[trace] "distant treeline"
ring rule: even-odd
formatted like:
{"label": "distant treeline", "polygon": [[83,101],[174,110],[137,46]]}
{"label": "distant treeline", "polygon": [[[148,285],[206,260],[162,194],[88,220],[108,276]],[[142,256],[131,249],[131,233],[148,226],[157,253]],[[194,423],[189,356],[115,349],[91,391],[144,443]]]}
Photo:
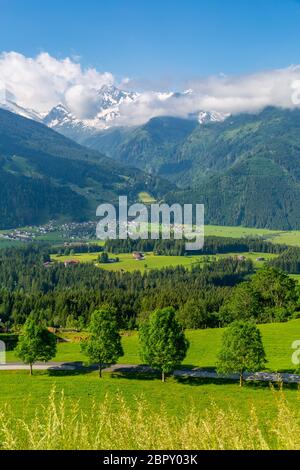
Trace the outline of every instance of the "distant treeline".
{"label": "distant treeline", "polygon": [[83,243],[81,244],[56,245],[51,248],[51,250],[52,254],[65,255],[75,254],[88,253],[94,253],[101,252],[103,251],[103,247],[95,243]]}
{"label": "distant treeline", "polygon": [[158,255],[184,256],[188,254],[200,254],[207,255],[233,253],[253,252],[270,253],[279,254],[283,252],[287,249],[287,245],[274,244],[261,239],[235,238],[218,237],[214,236],[205,237],[205,243],[203,249],[199,251],[188,252],[185,247],[185,240],[133,240],[129,239],[123,240],[107,240],[105,244],[107,251],[117,254],[120,253],[130,253],[134,251],[147,252],[154,252]]}
{"label": "distant treeline", "polygon": [[269,262],[269,265],[279,269],[290,274],[300,274],[300,248],[296,247],[290,247],[284,251],[277,257]]}

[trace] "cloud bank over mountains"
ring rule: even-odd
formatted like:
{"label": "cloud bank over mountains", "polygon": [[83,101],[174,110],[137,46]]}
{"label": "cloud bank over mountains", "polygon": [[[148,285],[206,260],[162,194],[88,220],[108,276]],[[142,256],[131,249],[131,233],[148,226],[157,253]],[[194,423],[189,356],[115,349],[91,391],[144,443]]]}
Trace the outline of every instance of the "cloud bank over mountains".
{"label": "cloud bank over mountains", "polygon": [[[234,114],[242,112],[257,112],[268,106],[292,108],[300,105],[300,65],[292,65],[286,68],[266,71],[240,76],[227,76],[221,75],[194,80],[186,83],[186,89],[180,92],[158,92],[147,89],[119,102],[114,125],[139,125],[154,117],[164,115],[186,117],[204,111],[211,111],[224,114]],[[57,59],[44,52],[32,59],[16,52],[2,52],[0,56],[0,81],[5,87],[10,100],[27,109],[33,109],[43,116],[60,103],[67,107],[78,119],[93,120],[99,112],[99,91],[104,85],[122,88],[131,79],[125,78],[119,83],[112,73],[99,71],[94,68],[84,68],[72,58]]]}
{"label": "cloud bank over mountains", "polygon": [[80,64],[69,58],[61,60],[52,57],[47,53],[42,53],[34,58],[28,58],[21,54],[14,52],[5,52],[0,54],[0,79],[6,86],[10,95],[13,95],[14,99],[17,103],[25,108],[32,108],[41,113],[45,113],[61,102],[69,106],[72,111],[85,114],[92,112],[95,95],[95,91],[104,85],[114,83],[114,76],[110,73],[102,73],[92,68],[83,70]]}

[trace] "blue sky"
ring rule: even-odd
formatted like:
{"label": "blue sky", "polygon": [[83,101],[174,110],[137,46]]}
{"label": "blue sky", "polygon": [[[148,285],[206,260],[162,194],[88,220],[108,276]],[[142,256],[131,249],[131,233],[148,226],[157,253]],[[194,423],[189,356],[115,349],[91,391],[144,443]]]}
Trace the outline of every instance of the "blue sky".
{"label": "blue sky", "polygon": [[[98,91],[105,85],[114,85],[120,88],[139,92],[132,101],[123,103],[118,113],[118,125],[138,125],[157,115],[171,115],[185,117],[205,110],[223,114],[260,111],[267,106],[290,108],[300,105],[300,0],[0,0],[0,90],[5,98],[25,108],[31,108],[40,113],[46,113],[60,102],[79,119],[94,119],[99,109]],[[173,91],[185,91],[180,97],[171,95]]]}
{"label": "blue sky", "polygon": [[261,70],[278,68],[300,63],[300,2],[294,0],[115,0],[0,0],[0,51],[16,51],[28,56],[35,56],[42,51],[61,59],[67,56],[79,57],[83,67],[95,67],[99,70],[112,72],[116,76],[139,78],[152,82],[167,83],[220,73],[231,74],[244,74]]}

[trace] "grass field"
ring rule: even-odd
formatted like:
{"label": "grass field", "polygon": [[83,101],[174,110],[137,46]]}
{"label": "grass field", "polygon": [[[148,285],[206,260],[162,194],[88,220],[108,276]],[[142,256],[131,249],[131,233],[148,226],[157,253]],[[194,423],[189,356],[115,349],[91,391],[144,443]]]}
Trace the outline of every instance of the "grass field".
{"label": "grass field", "polygon": [[284,393],[276,386],[271,388],[267,385],[247,384],[242,389],[233,383],[196,380],[191,381],[170,379],[163,384],[153,376],[145,378],[105,374],[101,380],[96,373],[82,374],[58,374],[40,373],[32,377],[21,373],[3,372],[1,377],[0,416],[0,449],[16,450],[87,449],[164,449],[168,450],[233,449],[300,449],[299,432],[299,394],[294,387],[285,387]]}
{"label": "grass field", "polygon": [[[85,370],[73,372],[54,371],[36,372],[31,378],[26,371],[1,371],[0,418],[0,447],[11,449],[68,448],[164,449],[207,448],[217,449],[248,448],[300,448],[298,425],[300,414],[300,394],[294,385],[284,386],[284,396],[279,386],[260,383],[247,383],[242,389],[233,381],[187,378],[170,378],[163,384],[155,374],[104,373],[100,380],[97,373]],[[300,320],[294,320],[287,323],[260,326],[271,370],[295,370],[291,363],[291,343],[300,337]],[[215,365],[223,329],[187,331],[191,346],[185,365],[211,367]],[[139,363],[137,332],[123,335],[125,357],[119,360],[123,363]],[[56,360],[70,361],[83,359],[79,343],[61,343]],[[13,353],[8,353],[10,361],[16,359]]]}
{"label": "grass field", "polygon": [[[138,261],[134,259],[131,253],[121,254],[116,255],[110,254],[112,258],[118,257],[120,261],[118,263],[100,264],[97,262],[99,253],[85,253],[66,256],[51,255],[52,261],[61,262],[69,260],[77,260],[82,263],[91,263],[95,264],[102,269],[113,271],[120,271],[122,270],[130,272],[137,270],[144,272],[144,271],[154,269],[160,269],[168,267],[174,267],[180,265],[186,267],[191,267],[196,264],[203,263],[204,259],[203,255],[177,256],[158,256],[151,253],[146,253],[144,261]],[[259,253],[239,253],[238,255],[244,256],[248,259],[252,260],[257,268],[262,267],[265,261],[256,261],[256,258],[263,257],[267,260],[276,257],[276,255]],[[225,255],[216,255],[208,257],[206,255],[205,259],[209,259],[232,256],[237,256],[237,253],[229,253]]]}
{"label": "grass field", "polygon": [[53,254],[52,259],[55,261],[62,262],[73,259],[81,262],[82,263],[92,263],[97,264],[98,267],[105,270],[116,271],[120,271],[122,270],[130,272],[138,270],[143,272],[147,270],[156,269],[161,269],[167,267],[172,267],[180,265],[189,267],[196,263],[202,262],[204,257],[198,256],[190,256],[186,257],[178,256],[156,256],[152,253],[147,253],[144,261],[138,261],[134,259],[131,253],[120,254],[116,255],[110,254],[112,258],[118,256],[120,261],[118,263],[102,264],[97,263],[98,253],[81,254],[70,256],[65,256],[59,257]]}
{"label": "grass field", "polygon": [[205,225],[205,236],[214,236],[234,238],[239,238],[250,237],[255,236],[265,238],[269,237],[276,236],[282,232],[265,229],[261,229],[253,228],[238,226],[223,226],[209,225]]}
{"label": "grass field", "polygon": [[300,231],[285,231],[262,229],[251,228],[243,227],[237,226],[239,227],[205,225],[205,236],[215,236],[236,238],[251,237],[261,237],[271,242],[284,244],[296,246],[300,246]]}
{"label": "grass field", "polygon": [[300,274],[292,274],[294,275],[290,275],[290,277],[300,283]]}
{"label": "grass field", "polygon": [[[261,331],[268,361],[267,368],[273,371],[295,371],[295,367],[290,360],[293,352],[291,346],[294,341],[300,339],[300,319],[284,323],[277,323],[261,325],[259,327]],[[190,342],[190,346],[188,354],[183,363],[185,366],[212,367],[216,366],[217,355],[220,348],[223,329],[207,329],[205,330],[189,330],[185,333]],[[126,332],[122,338],[125,355],[118,362],[125,364],[139,364],[141,361],[139,355],[139,345],[137,332]],[[58,344],[58,351],[55,361],[62,362],[81,361],[85,361],[86,357],[80,352],[80,344],[77,342],[67,342]],[[12,350],[7,353],[7,362],[19,361]]]}
{"label": "grass field", "polygon": [[[20,418],[23,410],[32,415],[39,404],[46,404],[51,388],[55,385],[58,392],[64,390],[66,398],[79,400],[83,409],[90,408],[92,401],[103,402],[105,395],[116,396],[122,393],[127,403],[133,407],[136,406],[135,399],[144,399],[149,403],[151,408],[158,411],[163,403],[167,413],[178,416],[183,416],[193,403],[198,410],[204,412],[208,406],[213,403],[224,408],[231,405],[245,413],[249,410],[250,406],[255,404],[265,417],[270,416],[274,407],[272,390],[266,385],[248,384],[241,390],[237,383],[230,382],[196,379],[179,379],[169,378],[164,385],[157,376],[147,376],[139,377],[133,374],[114,374],[104,373],[103,379],[99,379],[97,372],[91,372],[86,374],[50,372],[36,372],[32,378],[24,371],[16,372],[1,372],[1,387],[0,406],[4,403],[10,403]],[[294,390],[287,387],[287,398],[292,402],[295,398]]]}
{"label": "grass field", "polygon": [[[205,236],[215,236],[235,238],[254,237],[260,237],[271,242],[285,244],[293,246],[300,246],[300,231],[284,231],[252,228],[236,226],[225,226],[205,225]],[[37,239],[54,243],[61,243],[63,240],[61,232],[54,232],[46,235],[38,236]],[[141,192],[139,195],[140,202],[147,204],[155,203],[155,201],[149,193]],[[13,241],[9,241],[0,238],[0,249],[9,246],[17,246],[21,244],[21,242]],[[1,230],[0,234],[8,231]]]}
{"label": "grass field", "polygon": [[[300,337],[300,320],[293,320],[286,323],[277,323],[261,325],[259,327],[261,331],[264,345],[268,360],[267,369],[274,371],[294,371],[296,366],[291,363],[291,356],[293,351],[291,348],[292,343]],[[220,328],[221,329],[190,330],[186,332],[188,338],[190,342],[190,347],[186,358],[182,364],[189,365],[200,367],[213,367],[216,365],[217,357],[221,344],[222,335],[224,330]],[[139,363],[138,348],[138,337],[136,333],[131,334],[133,335],[123,337],[123,342],[125,353],[125,357],[119,360],[123,363]]]}
{"label": "grass field", "polygon": [[147,192],[140,192],[138,196],[139,196],[139,202],[146,204],[153,204],[157,202],[155,198],[150,194]]}

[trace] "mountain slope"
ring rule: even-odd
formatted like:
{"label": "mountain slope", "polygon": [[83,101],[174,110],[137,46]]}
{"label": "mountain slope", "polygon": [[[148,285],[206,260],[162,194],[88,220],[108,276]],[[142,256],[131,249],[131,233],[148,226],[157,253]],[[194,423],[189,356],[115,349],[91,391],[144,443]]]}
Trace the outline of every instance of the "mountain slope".
{"label": "mountain slope", "polygon": [[[300,109],[286,110],[274,108],[268,108],[257,114],[243,114],[229,117],[222,122],[200,124],[194,120],[166,117],[153,118],[145,125],[133,128],[113,128],[88,136],[84,141],[91,149],[80,146],[44,126],[0,110],[0,193],[1,199],[0,224],[21,225],[64,215],[73,218],[87,217],[94,214],[97,203],[104,201],[115,201],[118,194],[126,194],[134,201],[140,191],[147,191],[160,198],[166,193],[168,202],[183,202],[206,203],[206,222],[227,225],[241,225],[279,229],[300,229]],[[97,149],[110,155],[114,160],[99,154]],[[153,176],[146,176],[141,170],[151,172]],[[166,183],[161,177],[168,178],[171,183]],[[173,182],[180,190],[173,190]]]}
{"label": "mountain slope", "polygon": [[136,167],[148,172],[168,177],[172,179],[173,172],[178,173],[186,170],[185,164],[181,165],[176,163],[178,151],[185,141],[198,126],[197,121],[171,117],[158,117],[152,119],[144,125],[136,128],[113,128],[101,133],[98,133],[84,141],[86,146],[96,149],[100,149],[116,160]]}
{"label": "mountain slope", "polygon": [[94,148],[110,150],[110,155],[123,163],[132,164],[158,175],[166,177],[183,190],[168,196],[170,202],[179,200],[183,202],[204,202],[206,206],[206,222],[231,225],[243,225],[282,229],[300,228],[299,210],[300,194],[300,109],[288,110],[273,108],[267,108],[256,115],[244,114],[228,117],[225,121],[199,125],[190,121],[173,118],[155,118],[146,125],[132,130],[110,130],[89,139],[85,142]]}
{"label": "mountain slope", "polygon": [[298,180],[300,176],[300,109],[291,111],[274,108],[267,108],[257,115],[243,114],[228,118],[222,123],[197,127],[180,148],[178,152],[180,160],[192,162],[193,170],[186,176],[192,184],[197,183],[197,179],[204,174],[215,174],[228,170],[237,162],[245,158],[263,156],[278,164],[282,169]]}
{"label": "mountain slope", "polygon": [[143,126],[132,129],[110,129],[85,140],[87,146],[100,151],[105,148],[109,156],[117,160],[135,165],[142,169],[151,168],[157,174],[166,174],[184,187],[196,183],[198,178],[204,175],[217,173],[226,170],[239,159],[247,155],[268,154],[271,159],[275,159],[289,170],[296,171],[300,176],[299,161],[300,135],[300,110],[291,111],[272,108],[268,108],[256,115],[244,114],[229,117],[224,121],[201,125],[194,121],[183,119],[163,117],[153,119]]}
{"label": "mountain slope", "polygon": [[291,111],[269,108],[257,115],[242,115],[230,118],[223,123],[198,129],[189,137],[180,150],[180,158],[186,161],[191,161],[192,171],[185,173],[180,185],[193,188],[189,191],[183,190],[180,194],[172,195],[172,200],[175,196],[181,200],[200,201],[206,204],[206,223],[263,227],[277,229],[300,229],[300,110]]}
{"label": "mountain slope", "polygon": [[43,121],[45,125],[69,138],[74,140],[79,143],[82,143],[84,139],[92,135],[93,135],[94,131],[87,126],[80,120],[75,117],[63,104],[59,104],[50,111],[45,117]]}
{"label": "mountain slope", "polygon": [[53,218],[79,220],[94,216],[97,205],[102,202],[116,202],[118,195],[127,195],[132,202],[137,200],[139,191],[148,191],[156,197],[161,197],[166,191],[172,189],[170,184],[158,178],[149,176],[139,170],[124,166],[97,152],[83,147],[42,125],[4,110],[0,111],[0,228],[6,228],[43,222]]}
{"label": "mountain slope", "polygon": [[177,201],[183,203],[203,203],[205,207],[205,220],[207,224],[226,225],[234,226],[238,225],[283,230],[300,229],[300,184],[293,179],[290,175],[286,173],[276,164],[270,160],[263,157],[256,157],[239,163],[233,168],[220,175],[209,177],[201,184],[190,190],[182,190],[166,196],[167,202]]}

